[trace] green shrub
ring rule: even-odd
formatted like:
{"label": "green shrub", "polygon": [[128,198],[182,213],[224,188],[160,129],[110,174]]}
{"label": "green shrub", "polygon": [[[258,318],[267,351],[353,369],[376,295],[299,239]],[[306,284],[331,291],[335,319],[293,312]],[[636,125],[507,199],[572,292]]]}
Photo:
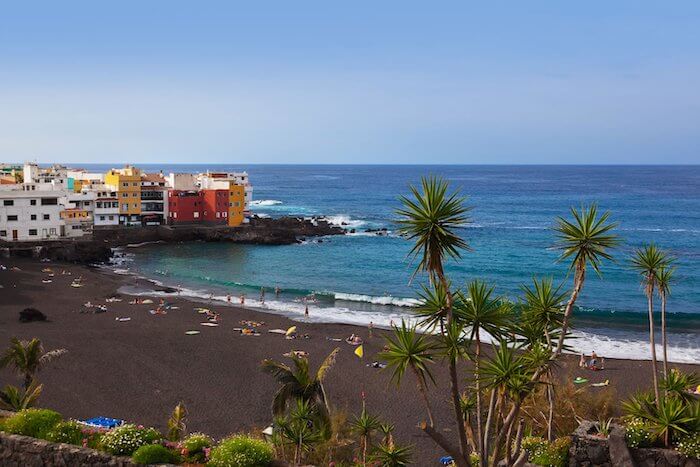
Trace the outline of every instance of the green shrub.
{"label": "green shrub", "polygon": [[626,430],[625,436],[628,447],[637,448],[649,447],[653,444],[654,438],[652,433],[646,422],[638,417],[628,420],[625,426]]}
{"label": "green shrub", "polygon": [[83,432],[84,426],[77,422],[72,420],[70,421],[62,421],[52,428],[47,434],[46,439],[52,442],[78,445],[82,445],[83,439],[87,438],[86,437]]}
{"label": "green shrub", "polygon": [[567,465],[568,455],[568,451],[572,440],[568,437],[559,438],[550,444],[544,438],[532,436],[528,437],[524,437],[521,444],[521,448],[529,452],[529,462],[537,465],[555,467],[562,467]]}
{"label": "green shrub", "polygon": [[273,452],[271,446],[264,441],[244,435],[237,435],[221,441],[219,445],[212,449],[208,465],[216,467],[266,467],[271,463],[273,456]]}
{"label": "green shrub", "polygon": [[200,433],[192,433],[180,443],[181,452],[187,462],[194,463],[202,463],[206,461],[206,457],[205,449],[211,448],[214,444],[212,438],[207,435]]}
{"label": "green shrub", "polygon": [[61,415],[54,411],[46,409],[37,409],[31,408],[19,412],[5,420],[4,424],[4,431],[11,433],[45,439],[49,431],[57,425],[61,420]]}
{"label": "green shrub", "polygon": [[154,464],[173,464],[179,462],[179,458],[174,452],[162,445],[156,444],[150,444],[148,445],[144,445],[138,448],[132,455],[132,461],[137,464],[143,464],[147,465]]}
{"label": "green shrub", "polygon": [[101,445],[104,450],[115,455],[121,455],[130,456],[139,448],[145,445],[152,444],[156,441],[162,439],[162,435],[156,430],[152,428],[148,428],[138,427],[132,424],[127,424],[115,428],[103,434],[101,438]]}
{"label": "green shrub", "polygon": [[697,433],[691,433],[680,438],[676,446],[677,450],[689,458],[693,459],[700,459],[700,433],[696,432]]}

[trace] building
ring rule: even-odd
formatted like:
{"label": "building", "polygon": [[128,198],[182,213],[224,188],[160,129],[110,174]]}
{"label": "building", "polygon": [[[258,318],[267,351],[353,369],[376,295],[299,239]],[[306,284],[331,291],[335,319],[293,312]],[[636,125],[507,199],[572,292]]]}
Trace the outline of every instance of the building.
{"label": "building", "polygon": [[116,192],[119,202],[119,225],[124,225],[128,226],[141,225],[141,170],[131,166],[127,166],[122,169],[113,169],[106,173],[105,178],[105,184]]}
{"label": "building", "polygon": [[31,241],[83,236],[85,232],[82,227],[75,229],[71,229],[74,224],[67,230],[65,217],[62,213],[68,208],[67,203],[68,190],[58,188],[52,183],[24,183],[12,185],[0,185],[0,240],[11,241]]}
{"label": "building", "polygon": [[143,225],[161,225],[166,223],[168,218],[168,188],[166,185],[166,180],[161,173],[155,173],[151,174],[142,174],[141,179],[141,220]]}
{"label": "building", "polygon": [[51,184],[60,189],[67,189],[68,185],[67,167],[56,165],[46,168],[41,168],[35,163],[24,163],[23,170],[23,183],[46,184]]}
{"label": "building", "polygon": [[252,200],[253,187],[250,183],[247,172],[208,172],[197,176],[197,186],[202,189],[226,189],[233,185],[242,186],[244,193],[244,203],[243,208],[245,216],[250,216],[250,203]]}
{"label": "building", "polygon": [[84,170],[73,170],[69,169],[67,172],[68,182],[68,188],[76,192],[81,192],[84,185],[99,185],[104,184],[105,174],[97,172],[88,172]]}
{"label": "building", "polygon": [[67,237],[77,237],[92,233],[94,222],[94,211],[96,203],[96,193],[87,190],[83,192],[77,193],[69,191],[66,196],[65,208],[60,214],[65,223],[66,227],[65,231]]}
{"label": "building", "polygon": [[187,191],[194,191],[198,189],[197,180],[197,175],[190,173],[170,173],[166,178],[166,183],[169,188],[174,190]]}
{"label": "building", "polygon": [[82,190],[91,192],[95,194],[94,227],[115,226],[119,225],[119,201],[116,191],[104,184],[98,184],[94,185],[84,185]]}
{"label": "building", "polygon": [[169,190],[168,195],[168,223],[172,225],[186,224],[227,225],[229,216],[229,194],[228,190]]}

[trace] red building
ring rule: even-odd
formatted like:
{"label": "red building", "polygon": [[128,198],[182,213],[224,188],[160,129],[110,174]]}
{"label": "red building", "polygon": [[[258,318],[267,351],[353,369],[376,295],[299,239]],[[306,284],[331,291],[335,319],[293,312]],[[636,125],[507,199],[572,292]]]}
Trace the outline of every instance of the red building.
{"label": "red building", "polygon": [[228,220],[228,199],[229,195],[228,190],[204,190],[196,191],[174,190],[168,190],[168,224],[227,224]]}

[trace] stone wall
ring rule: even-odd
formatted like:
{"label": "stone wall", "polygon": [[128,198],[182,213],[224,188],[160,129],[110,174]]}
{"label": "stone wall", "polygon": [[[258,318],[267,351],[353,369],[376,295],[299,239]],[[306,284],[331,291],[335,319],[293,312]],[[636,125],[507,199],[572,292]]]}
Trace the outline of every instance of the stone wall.
{"label": "stone wall", "polygon": [[55,443],[24,436],[0,433],[0,466],[15,467],[29,467],[52,466],[62,467],[95,466],[107,466],[130,467],[135,466],[128,457],[115,457],[103,452],[66,444]]}
{"label": "stone wall", "polygon": [[569,453],[569,467],[619,467],[700,467],[698,460],[687,458],[674,450],[657,448],[627,448],[624,437],[624,427],[617,425],[613,425],[609,438],[603,438],[595,435],[595,422],[584,421],[572,435],[572,442]]}

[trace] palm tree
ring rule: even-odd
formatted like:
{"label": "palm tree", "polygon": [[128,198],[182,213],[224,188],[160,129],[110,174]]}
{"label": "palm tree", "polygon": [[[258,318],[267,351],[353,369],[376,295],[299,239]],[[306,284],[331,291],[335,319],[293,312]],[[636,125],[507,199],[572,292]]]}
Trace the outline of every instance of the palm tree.
{"label": "palm tree", "polygon": [[671,288],[670,288],[675,270],[675,268],[666,266],[660,269],[657,275],[657,285],[658,291],[661,301],[661,321],[662,341],[663,365],[664,377],[668,378],[669,375],[668,368],[666,324],[666,311],[667,299],[670,294]]}
{"label": "palm tree", "polygon": [[323,426],[318,427],[315,423],[321,415],[318,411],[319,407],[310,403],[310,401],[299,398],[295,400],[287,418],[277,418],[276,422],[277,430],[280,434],[280,438],[294,445],[294,465],[300,465],[302,461],[304,452],[311,450],[314,445],[324,440],[326,430]]}
{"label": "palm tree", "polygon": [[619,242],[618,236],[612,233],[617,224],[607,222],[611,212],[607,211],[598,216],[597,204],[593,204],[588,207],[582,206],[580,212],[571,207],[572,221],[559,217],[554,229],[558,240],[554,247],[562,251],[559,261],[571,259],[570,271],[574,271],[574,286],[565,308],[561,332],[555,354],[559,356],[564,346],[564,340],[568,330],[570,318],[576,301],[584,284],[587,266],[592,267],[595,272],[600,274],[600,267],[603,260],[612,258],[608,250],[615,247]]}
{"label": "palm tree", "polygon": [[642,277],[642,285],[647,298],[649,327],[649,333],[652,362],[653,382],[655,397],[658,404],[659,398],[659,392],[655,338],[654,327],[653,304],[653,297],[658,277],[660,270],[668,266],[670,261],[668,254],[658,248],[653,243],[636,249],[632,256],[631,261],[632,268],[636,270]]}
{"label": "palm tree", "polygon": [[383,443],[378,446],[376,453],[371,457],[377,462],[379,467],[404,467],[411,464],[411,455],[412,449],[408,446],[401,446],[394,444],[387,444]]}
{"label": "palm tree", "polygon": [[369,449],[371,446],[371,437],[381,426],[381,422],[379,418],[373,415],[367,413],[366,409],[364,407],[360,415],[355,417],[350,426],[350,431],[359,436],[360,438],[362,449],[362,464],[364,467],[367,463],[367,456]]}
{"label": "palm tree", "polygon": [[392,446],[394,443],[393,436],[393,432],[395,428],[394,424],[388,423],[381,423],[378,430],[382,433],[383,437],[382,443],[388,446]]}
{"label": "palm tree", "polygon": [[308,402],[317,412],[326,426],[330,423],[329,408],[323,382],[328,372],[335,362],[339,348],[335,348],[324,360],[316,372],[312,373],[307,359],[292,356],[294,368],[282,363],[267,359],[262,362],[262,370],[273,376],[282,385],[274,397],[272,407],[273,416],[282,416],[286,411],[289,403],[297,399]]}
{"label": "palm tree", "polygon": [[433,362],[432,347],[425,335],[418,333],[415,325],[409,327],[403,319],[400,327],[394,326],[394,335],[387,337],[387,349],[382,352],[382,356],[387,362],[387,368],[393,368],[392,380],[399,386],[407,370],[411,370],[416,377],[418,389],[425,403],[430,426],[434,426],[434,422],[431,405],[427,393],[427,378],[434,382],[433,377],[427,365]]}
{"label": "palm tree", "polygon": [[[411,185],[412,199],[405,196],[399,197],[404,207],[397,210],[400,233],[415,242],[408,255],[420,259],[415,272],[426,272],[433,286],[440,285],[445,295],[445,314],[448,325],[452,320],[453,310],[453,299],[449,283],[444,274],[444,263],[447,258],[458,259],[462,256],[459,250],[469,250],[469,244],[456,232],[469,222],[468,213],[470,208],[465,205],[466,199],[457,192],[448,194],[448,183],[440,177],[422,177],[421,182],[422,191]],[[452,403],[460,442],[460,453],[462,458],[466,458],[468,454],[466,434],[463,428],[461,411],[459,402],[460,398],[459,382],[455,363],[449,362]],[[434,432],[431,436],[438,443]]]}
{"label": "palm tree", "polygon": [[14,370],[24,378],[24,388],[26,392],[31,385],[36,375],[48,362],[65,354],[68,351],[64,349],[58,349],[45,352],[40,340],[35,338],[30,341],[20,340],[12,337],[11,344],[0,359],[0,368],[4,368],[8,367]]}
{"label": "palm tree", "polygon": [[15,411],[20,411],[34,406],[43,389],[43,385],[39,384],[34,380],[28,388],[24,390],[12,385],[7,385],[0,393],[0,409]]}
{"label": "palm tree", "polygon": [[[468,340],[474,344],[474,361],[476,374],[480,374],[481,350],[481,338],[480,333],[483,331],[497,339],[502,336],[509,323],[508,319],[510,308],[501,298],[494,295],[494,288],[479,280],[474,280],[466,286],[467,295],[459,300],[459,307],[456,311],[456,319],[470,329]],[[475,383],[476,405],[477,443],[481,453],[484,447],[484,437],[482,420],[483,406],[481,384],[478,376]]]}
{"label": "palm tree", "polygon": [[563,314],[561,310],[561,306],[567,294],[567,291],[561,291],[561,286],[554,288],[552,277],[539,280],[533,277],[532,282],[532,288],[524,285],[521,288],[525,296],[525,313],[524,317],[527,321],[543,330],[547,344],[550,349],[553,347],[551,333],[561,328],[563,321]]}

